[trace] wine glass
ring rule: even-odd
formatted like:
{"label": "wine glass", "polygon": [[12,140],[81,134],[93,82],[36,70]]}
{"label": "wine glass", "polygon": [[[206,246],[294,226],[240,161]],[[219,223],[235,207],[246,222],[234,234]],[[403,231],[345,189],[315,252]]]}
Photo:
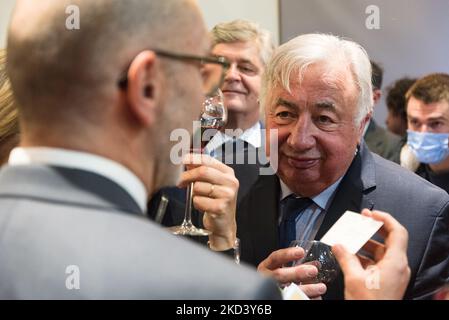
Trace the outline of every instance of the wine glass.
{"label": "wine glass", "polygon": [[[199,150],[192,147],[192,152],[198,152],[202,153],[208,141],[204,137],[209,130],[214,130],[215,132],[219,130],[226,124],[227,118],[227,111],[224,105],[224,100],[223,95],[220,89],[216,89],[213,93],[208,95],[203,103],[200,116],[201,130],[195,134],[201,134],[200,140],[201,142],[201,147]],[[207,236],[211,233],[207,230],[196,227],[192,222],[191,218],[193,202],[193,181],[187,186],[187,191],[185,211],[185,216],[181,225],[168,228],[174,235],[192,236]]]}
{"label": "wine glass", "polygon": [[291,241],[290,247],[300,247],[304,249],[305,253],[304,257],[297,261],[293,262],[292,266],[303,264],[311,264],[317,267],[318,271],[318,274],[315,280],[317,284],[321,282],[326,284],[328,284],[335,280],[338,275],[340,270],[339,265],[333,253],[332,252],[331,247],[319,241],[297,240]]}

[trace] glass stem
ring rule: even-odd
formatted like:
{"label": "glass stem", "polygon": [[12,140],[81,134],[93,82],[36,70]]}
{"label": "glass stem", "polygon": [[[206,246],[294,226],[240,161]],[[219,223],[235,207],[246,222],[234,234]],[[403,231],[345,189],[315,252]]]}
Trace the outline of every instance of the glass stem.
{"label": "glass stem", "polygon": [[187,193],[185,211],[185,218],[183,224],[184,226],[189,227],[193,226],[192,221],[192,215],[193,195],[193,182],[192,182],[188,185],[187,189]]}

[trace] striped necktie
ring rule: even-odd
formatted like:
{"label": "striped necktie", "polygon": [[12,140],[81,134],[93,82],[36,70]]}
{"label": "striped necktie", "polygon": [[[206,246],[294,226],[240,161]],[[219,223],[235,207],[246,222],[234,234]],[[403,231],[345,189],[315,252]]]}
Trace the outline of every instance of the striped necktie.
{"label": "striped necktie", "polygon": [[288,248],[291,242],[296,239],[296,219],[300,213],[314,202],[309,198],[298,198],[293,194],[284,199],[281,203],[282,215],[282,219],[279,228],[280,248]]}

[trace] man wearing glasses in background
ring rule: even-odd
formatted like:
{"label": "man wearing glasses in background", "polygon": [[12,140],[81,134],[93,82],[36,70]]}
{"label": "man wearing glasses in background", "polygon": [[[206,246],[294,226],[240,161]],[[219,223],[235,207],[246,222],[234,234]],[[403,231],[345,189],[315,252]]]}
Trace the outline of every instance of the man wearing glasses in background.
{"label": "man wearing glasses in background", "polygon": [[[81,30],[69,31],[65,29],[65,9],[72,1],[42,1],[20,0],[16,4],[9,31],[8,46],[8,69],[13,89],[20,106],[22,133],[20,147],[13,150],[8,165],[0,173],[0,227],[2,231],[0,277],[0,298],[13,299],[31,298],[84,299],[146,298],[169,299],[268,299],[280,297],[275,283],[259,278],[257,274],[172,235],[149,222],[145,216],[147,198],[161,187],[174,184],[179,177],[180,168],[170,162],[170,133],[177,128],[189,129],[199,112],[204,93],[219,85],[220,73],[208,72],[212,67],[222,69],[228,65],[223,59],[202,58],[209,55],[209,45],[205,29],[196,4],[191,0],[133,1],[78,0],[82,21]],[[238,184],[230,170],[218,161],[206,157],[204,164],[182,175],[181,182],[187,184],[190,180],[217,184],[226,196],[208,199],[201,208],[212,213],[211,219],[227,219],[234,214]],[[210,237],[210,242],[219,249],[226,249],[235,234],[223,236],[218,233]],[[77,270],[78,280],[67,286],[69,270]],[[207,198],[208,189],[197,193]]]}

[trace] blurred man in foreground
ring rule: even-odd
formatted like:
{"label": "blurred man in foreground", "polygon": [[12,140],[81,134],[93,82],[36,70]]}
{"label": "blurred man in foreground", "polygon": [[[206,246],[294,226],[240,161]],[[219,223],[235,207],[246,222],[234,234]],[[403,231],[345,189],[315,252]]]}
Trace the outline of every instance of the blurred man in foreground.
{"label": "blurred man in foreground", "polygon": [[[149,222],[145,216],[147,197],[162,186],[174,184],[179,177],[180,167],[173,164],[169,156],[172,145],[169,141],[170,133],[176,129],[188,129],[197,115],[205,93],[220,85],[219,81],[224,61],[209,58],[210,46],[202,18],[194,1],[186,0],[112,0],[44,1],[22,0],[17,2],[9,29],[8,48],[8,69],[13,89],[20,106],[22,136],[19,148],[13,150],[8,165],[0,171],[0,228],[2,232],[0,247],[0,298],[19,299],[270,299],[279,297],[278,288],[270,281],[262,279],[253,272],[172,235]],[[224,213],[231,217],[234,212],[238,185],[231,171],[217,161],[210,161],[182,175],[181,183],[191,180],[216,184],[221,194],[212,199],[208,197],[209,188],[201,193],[203,209],[215,214],[212,218],[226,221]],[[66,30],[66,8],[75,3],[81,11],[81,30]],[[216,247],[225,249],[234,234],[217,234],[209,240]]]}

